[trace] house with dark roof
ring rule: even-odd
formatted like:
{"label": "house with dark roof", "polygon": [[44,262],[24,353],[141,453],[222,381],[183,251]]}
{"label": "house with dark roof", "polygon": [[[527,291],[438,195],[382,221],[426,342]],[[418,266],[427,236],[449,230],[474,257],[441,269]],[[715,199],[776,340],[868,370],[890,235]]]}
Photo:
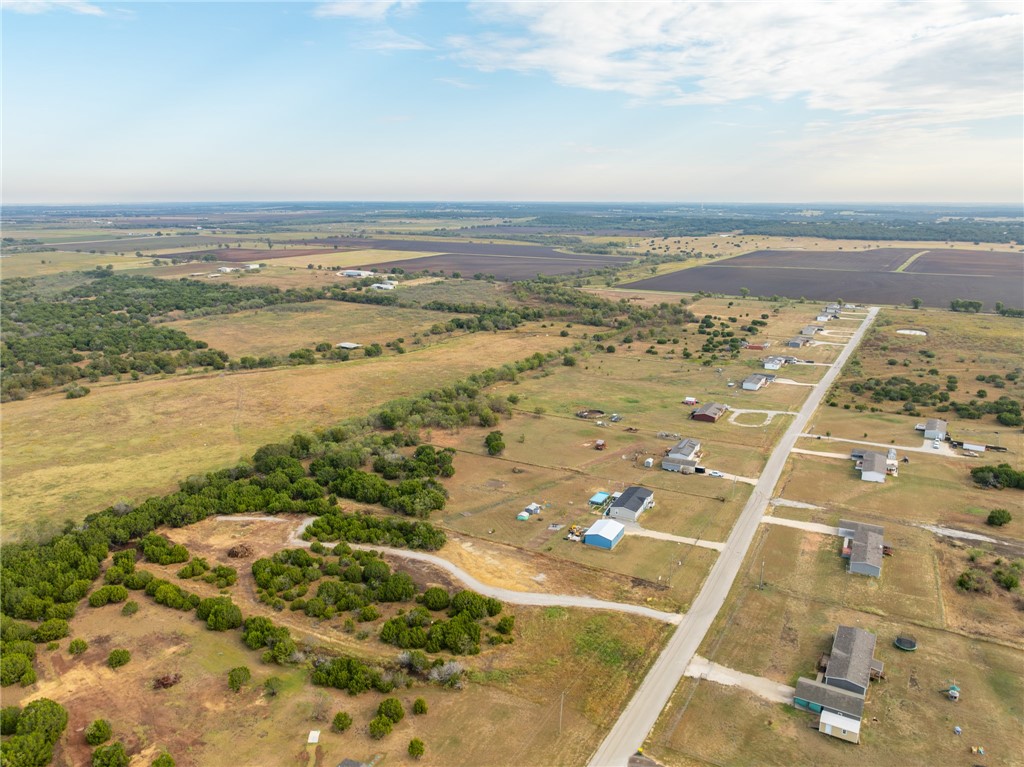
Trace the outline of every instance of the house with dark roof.
{"label": "house with dark roof", "polygon": [[744,390],[756,391],[766,386],[776,379],[774,375],[753,374],[744,379],[741,385]]}
{"label": "house with dark roof", "polygon": [[728,411],[728,406],[720,403],[708,403],[691,412],[691,419],[694,420],[714,423]]}
{"label": "house with dark roof", "polygon": [[838,626],[836,632],[823,679],[825,684],[843,689],[862,695],[866,695],[870,679],[875,675],[880,675],[884,669],[884,664],[873,657],[876,640],[875,635],[862,629],[846,626]]}
{"label": "house with dark roof", "polygon": [[825,669],[818,680],[803,678],[798,680],[794,694],[794,705],[819,714],[817,726],[820,732],[853,743],[859,743],[865,697],[870,680],[883,676],[884,664],[873,657],[876,639],[871,633],[855,627],[837,626],[830,655],[826,656]]}
{"label": "house with dark roof", "polygon": [[839,524],[839,533],[844,539],[842,551],[842,557],[850,559],[849,572],[877,577],[881,575],[884,547],[883,528],[877,525],[841,520]]}
{"label": "house with dark roof", "polygon": [[788,340],[786,343],[786,347],[796,348],[800,348],[808,344],[810,340],[809,338],[797,336]]}
{"label": "house with dark roof", "polygon": [[632,485],[612,500],[607,516],[620,520],[636,522],[642,513],[654,505],[654,494],[652,490]]}
{"label": "house with dark roof", "polygon": [[813,336],[817,333],[824,330],[824,328],[820,326],[814,325],[809,325],[803,327],[800,332],[801,336],[809,337]]}
{"label": "house with dark roof", "polygon": [[664,470],[686,473],[693,473],[698,465],[701,455],[701,442],[695,439],[689,438],[682,440],[668,450],[661,464]]}

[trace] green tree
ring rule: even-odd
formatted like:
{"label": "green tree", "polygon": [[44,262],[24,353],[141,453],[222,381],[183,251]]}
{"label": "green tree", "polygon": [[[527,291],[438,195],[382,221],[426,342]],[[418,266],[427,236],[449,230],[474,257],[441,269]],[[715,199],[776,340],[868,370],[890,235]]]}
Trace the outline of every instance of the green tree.
{"label": "green tree", "polygon": [[742,298],[746,298],[750,295],[750,291],[749,288],[744,287],[740,287],[740,294]]}
{"label": "green tree", "polygon": [[425,754],[425,746],[422,740],[414,737],[410,742],[408,748],[408,754],[415,759],[419,759]]}
{"label": "green tree", "polygon": [[923,300],[920,298],[911,298],[911,305],[913,309],[920,309],[923,304]]}
{"label": "green tree", "polygon": [[71,655],[79,655],[85,652],[89,648],[85,640],[79,638],[77,639],[73,639],[69,644],[68,649]]}
{"label": "green tree", "polygon": [[405,715],[404,709],[400,701],[397,698],[391,697],[385,699],[380,703],[377,711],[378,715],[386,717],[395,723],[401,722]]}
{"label": "green tree", "polygon": [[152,763],[151,767],[175,767],[175,761],[168,752],[162,752]]}
{"label": "green tree", "polygon": [[16,706],[8,706],[0,710],[0,734],[5,736],[15,734],[17,726],[21,713],[20,707]]}
{"label": "green tree", "polygon": [[242,686],[248,683],[251,679],[251,672],[246,666],[239,666],[231,669],[228,674],[228,686],[234,692],[239,692]]}
{"label": "green tree", "polygon": [[1000,508],[998,509],[993,509],[988,516],[986,522],[991,526],[1002,526],[1008,523],[1012,520],[1012,516],[1008,510]]}
{"label": "green tree", "polygon": [[91,763],[93,767],[128,767],[129,762],[129,758],[123,746],[120,742],[116,742],[110,745],[101,746],[94,750]]}
{"label": "green tree", "polygon": [[514,627],[515,617],[512,615],[506,615],[499,620],[496,626],[496,632],[506,635],[511,634]]}
{"label": "green tree", "polygon": [[116,669],[128,663],[131,659],[131,654],[127,649],[119,648],[111,651],[108,657],[107,664],[111,669]]}
{"label": "green tree", "polygon": [[574,356],[566,353],[563,357],[562,361],[562,365],[571,367],[577,365],[577,358]]}
{"label": "green tree", "polygon": [[269,697],[276,697],[283,688],[284,685],[283,680],[277,677],[270,677],[264,681],[264,692]]}
{"label": "green tree", "polygon": [[121,610],[121,614],[125,616],[131,616],[138,612],[139,608],[139,603],[133,600],[128,600],[124,605]]}
{"label": "green tree", "polygon": [[503,433],[500,431],[492,431],[486,436],[484,441],[489,455],[494,456],[499,455],[505,450],[505,444],[503,440]]}
{"label": "green tree", "polygon": [[450,596],[446,589],[439,587],[430,587],[423,592],[422,599],[422,604],[428,609],[434,611],[445,610],[450,604]]}
{"label": "green tree", "polygon": [[385,716],[377,716],[370,721],[369,726],[369,733],[372,738],[378,740],[383,738],[392,732],[393,727],[393,723],[391,719]]}
{"label": "green tree", "polygon": [[428,710],[428,706],[426,700],[421,697],[416,699],[415,700],[413,706],[413,713],[416,715],[422,715],[426,714]]}
{"label": "green tree", "polygon": [[112,736],[112,728],[109,722],[103,719],[96,719],[86,729],[84,735],[86,742],[92,746],[97,746],[109,740]]}
{"label": "green tree", "polygon": [[353,722],[352,718],[347,712],[337,712],[332,721],[332,731],[340,733],[347,731],[351,726]]}

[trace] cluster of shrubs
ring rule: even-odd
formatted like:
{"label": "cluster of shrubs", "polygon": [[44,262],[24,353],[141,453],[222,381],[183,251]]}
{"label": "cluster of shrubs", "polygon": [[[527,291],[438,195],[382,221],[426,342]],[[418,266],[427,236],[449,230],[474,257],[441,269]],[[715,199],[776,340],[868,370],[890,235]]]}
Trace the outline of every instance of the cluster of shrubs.
{"label": "cluster of shrubs", "polygon": [[0,733],[5,737],[0,747],[0,763],[14,767],[43,767],[51,762],[53,755],[53,748],[67,726],[68,718],[67,711],[59,704],[47,698],[40,698],[29,703],[23,709],[16,706],[4,707],[0,713]]}
{"label": "cluster of shrubs", "polygon": [[440,549],[446,542],[445,532],[427,522],[380,517],[364,513],[348,514],[335,509],[313,520],[301,536],[306,540],[314,540],[322,542],[342,541],[432,551]]}
{"label": "cluster of shrubs", "polygon": [[[433,654],[445,650],[455,654],[475,654],[480,652],[481,628],[478,620],[496,616],[503,610],[501,602],[492,598],[487,598],[468,590],[461,591],[451,598],[444,589],[433,587],[424,592],[421,598],[421,606],[387,621],[381,628],[380,637],[381,641],[406,649],[422,649]],[[449,620],[435,620],[431,613],[449,609]],[[510,634],[513,621],[505,621],[500,630],[502,634]]]}
{"label": "cluster of shrubs", "polygon": [[191,561],[176,573],[177,577],[184,579],[199,577],[205,582],[213,584],[222,589],[235,584],[237,580],[237,569],[227,566],[219,565],[211,569],[209,563],[201,557],[193,557]]}

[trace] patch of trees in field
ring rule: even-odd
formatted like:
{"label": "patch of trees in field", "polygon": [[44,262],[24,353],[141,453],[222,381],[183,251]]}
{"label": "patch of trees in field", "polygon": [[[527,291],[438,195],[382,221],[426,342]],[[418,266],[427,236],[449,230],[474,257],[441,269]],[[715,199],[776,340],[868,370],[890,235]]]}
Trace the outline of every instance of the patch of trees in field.
{"label": "patch of trees in field", "polygon": [[978,484],[984,487],[1024,489],[1024,471],[1016,470],[1008,463],[1002,463],[997,465],[987,465],[973,468],[970,472],[973,480]]}
{"label": "patch of trees in field", "polygon": [[68,721],[67,711],[59,704],[47,698],[40,698],[29,703],[23,708],[16,706],[4,707],[0,716],[0,732],[5,738],[0,747],[0,761],[6,767],[45,767],[52,759],[54,746],[66,728]]}
{"label": "patch of trees in field", "polygon": [[[472,591],[464,590],[451,597],[442,589],[436,587],[427,590],[421,598],[422,606],[388,620],[381,628],[380,641],[406,649],[422,649],[429,653],[437,653],[445,650],[455,654],[475,654],[480,652],[481,630],[479,620],[498,615],[504,608],[499,600],[484,597]],[[430,611],[449,609],[448,620],[435,619]]]}
{"label": "patch of trees in field", "polygon": [[324,542],[342,541],[432,551],[440,549],[446,542],[445,532],[426,522],[374,516],[366,513],[347,514],[337,510],[332,510],[313,521],[302,534],[303,539]]}
{"label": "patch of trees in field", "polygon": [[313,300],[314,293],[265,287],[241,287],[229,285],[209,285],[191,280],[172,281],[147,277],[118,275],[99,269],[95,279],[50,296],[32,279],[23,278],[5,281],[5,299],[0,309],[0,329],[4,338],[0,348],[0,366],[5,374],[1,392],[6,399],[18,399],[31,391],[74,382],[83,378],[97,380],[100,376],[122,374],[149,375],[174,372],[181,367],[224,369],[229,356],[177,330],[153,324],[153,320],[172,312],[226,313],[274,304]]}

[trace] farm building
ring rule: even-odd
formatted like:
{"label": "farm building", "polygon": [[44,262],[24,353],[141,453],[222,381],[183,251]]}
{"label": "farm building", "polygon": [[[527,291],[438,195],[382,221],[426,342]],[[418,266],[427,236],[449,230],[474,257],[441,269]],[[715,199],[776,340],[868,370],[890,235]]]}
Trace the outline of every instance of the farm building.
{"label": "farm building", "polygon": [[693,473],[699,462],[701,455],[701,442],[695,439],[689,438],[682,440],[669,449],[661,464],[663,470],[686,473]]}
{"label": "farm building", "polygon": [[224,274],[231,273],[240,270],[236,267],[229,267],[223,266],[225,267],[218,267],[217,272]]}
{"label": "farm building", "polygon": [[524,512],[530,515],[537,515],[542,512],[542,508],[539,504],[535,503],[531,503],[525,507]]}
{"label": "farm building", "polygon": [[888,466],[886,455],[878,452],[870,451],[866,451],[861,459],[857,461],[856,468],[861,471],[861,480],[866,481],[884,483],[887,472]]}
{"label": "farm building", "polygon": [[654,495],[653,491],[637,486],[632,486],[613,499],[608,514],[611,518],[633,522],[637,521],[642,513],[654,505]]}
{"label": "farm building", "polygon": [[699,404],[698,398],[688,396],[684,398],[683,403],[685,405],[694,405]]}
{"label": "farm building", "polygon": [[776,376],[758,374],[754,374],[747,377],[742,383],[742,389],[750,391],[756,391],[766,386],[774,380]]}
{"label": "farm building", "polygon": [[610,550],[614,548],[623,537],[625,528],[621,523],[611,519],[604,518],[593,524],[585,534],[583,540],[584,544]]}
{"label": "farm building", "polygon": [[354,350],[362,347],[362,345],[357,343],[349,342],[342,342],[335,345],[335,348],[338,348],[348,350]]}
{"label": "farm building", "polygon": [[924,424],[918,424],[915,429],[924,432],[925,439],[937,439],[941,441],[946,440],[948,424],[945,420],[932,418],[927,420]]}
{"label": "farm building", "polygon": [[842,556],[849,559],[849,572],[867,575],[880,578],[881,573],[884,547],[883,528],[879,526],[842,520],[839,523],[839,534],[844,537]]}
{"label": "farm building", "polygon": [[589,500],[589,505],[599,506],[603,505],[610,497],[610,493],[603,491],[599,491],[592,496]]}
{"label": "farm building", "polygon": [[859,743],[859,739],[861,720],[822,710],[819,719],[819,732],[854,743]]}
{"label": "farm building", "polygon": [[247,264],[246,267],[249,271],[257,271],[261,268],[261,264]]}
{"label": "farm building", "polygon": [[752,350],[764,350],[768,349],[771,345],[770,341],[765,340],[752,343],[744,341],[741,345],[744,348]]}
{"label": "farm building", "polygon": [[356,278],[362,278],[374,276],[374,272],[370,271],[354,269],[349,269],[341,271],[340,276]]}
{"label": "farm building", "polygon": [[813,325],[809,325],[802,328],[800,332],[800,336],[811,337],[825,329],[821,326]]}
{"label": "farm building", "polygon": [[393,290],[396,288],[396,284],[389,282],[381,282],[369,285],[371,289],[380,291]]}
{"label": "farm building", "polygon": [[792,348],[801,348],[809,343],[809,339],[804,337],[795,337],[790,339],[786,342],[786,346]]}
{"label": "farm building", "polygon": [[691,419],[699,421],[711,422],[712,423],[717,422],[729,409],[727,405],[716,403],[708,403],[695,410],[691,414]]}
{"label": "farm building", "polygon": [[876,640],[875,635],[862,629],[846,626],[838,626],[836,632],[823,679],[825,684],[862,695],[866,695],[870,679],[881,674],[884,669],[884,664],[873,657]]}
{"label": "farm building", "polygon": [[837,315],[819,314],[816,318],[815,322],[826,322],[832,319],[837,317]]}

